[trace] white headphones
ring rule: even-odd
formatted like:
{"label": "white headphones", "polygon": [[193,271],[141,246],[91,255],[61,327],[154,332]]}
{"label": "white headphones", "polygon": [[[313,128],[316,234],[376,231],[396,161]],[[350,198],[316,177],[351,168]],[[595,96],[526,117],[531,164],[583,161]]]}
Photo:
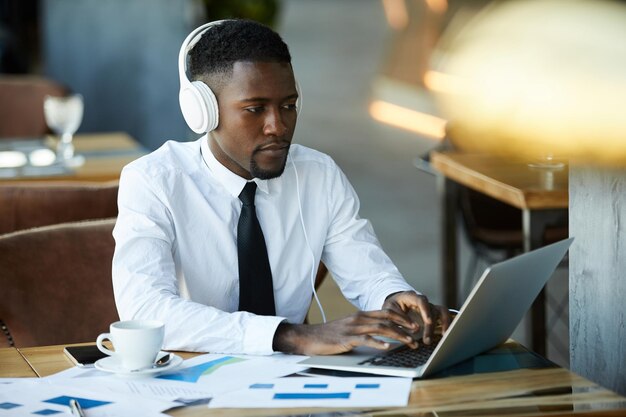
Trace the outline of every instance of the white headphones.
{"label": "white headphones", "polygon": [[[209,132],[217,128],[219,121],[219,113],[217,100],[215,95],[210,88],[203,81],[190,81],[187,74],[187,54],[200,39],[203,34],[212,27],[229,20],[219,20],[204,24],[193,30],[184,41],[179,52],[179,60],[178,64],[180,83],[179,100],[181,111],[186,122],[193,131],[199,134]],[[299,86],[296,80],[296,89],[298,93],[298,98],[296,102],[296,108],[299,113],[302,103],[301,95]]]}

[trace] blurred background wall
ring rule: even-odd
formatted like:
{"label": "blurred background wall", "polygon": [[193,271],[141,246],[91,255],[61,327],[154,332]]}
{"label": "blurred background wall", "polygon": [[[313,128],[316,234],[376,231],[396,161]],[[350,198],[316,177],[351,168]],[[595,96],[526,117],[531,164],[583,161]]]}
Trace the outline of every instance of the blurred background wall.
{"label": "blurred background wall", "polygon": [[191,137],[178,108],[177,98],[179,86],[176,57],[182,41],[191,30],[205,19],[198,2],[190,0],[80,0],[43,0],[41,14],[43,74],[67,85],[84,96],[85,108],[81,132],[126,131],[150,149],[155,149],[166,140],[186,140]]}

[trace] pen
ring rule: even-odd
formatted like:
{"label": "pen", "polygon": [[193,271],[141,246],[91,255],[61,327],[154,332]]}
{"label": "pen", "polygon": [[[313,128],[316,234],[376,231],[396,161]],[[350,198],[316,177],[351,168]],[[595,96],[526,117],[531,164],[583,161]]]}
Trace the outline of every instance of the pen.
{"label": "pen", "polygon": [[85,415],[79,403],[79,402],[74,399],[70,399],[69,404],[69,406],[71,410],[72,415],[76,417],[85,417]]}

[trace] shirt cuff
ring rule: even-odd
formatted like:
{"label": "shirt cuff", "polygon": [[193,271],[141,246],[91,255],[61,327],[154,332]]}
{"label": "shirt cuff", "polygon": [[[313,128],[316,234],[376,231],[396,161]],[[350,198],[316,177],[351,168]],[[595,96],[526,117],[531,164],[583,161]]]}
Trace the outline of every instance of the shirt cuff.
{"label": "shirt cuff", "polygon": [[274,335],[279,324],[287,319],[283,317],[269,316],[262,316],[259,315],[250,317],[245,329],[244,338],[244,349],[246,354],[257,355],[269,355],[274,353],[273,346],[273,341]]}

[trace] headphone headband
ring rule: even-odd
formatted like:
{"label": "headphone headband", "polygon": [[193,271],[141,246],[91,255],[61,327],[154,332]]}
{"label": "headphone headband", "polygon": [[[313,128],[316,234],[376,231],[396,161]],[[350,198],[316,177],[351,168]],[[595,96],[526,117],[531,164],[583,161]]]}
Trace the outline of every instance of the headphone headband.
{"label": "headphone headband", "polygon": [[212,27],[223,23],[232,19],[225,19],[223,20],[213,21],[202,25],[193,30],[184,40],[180,49],[178,62],[180,79],[181,79],[181,86],[183,81],[191,82],[187,76],[187,57],[188,53],[193,47],[200,40],[203,33]]}
{"label": "headphone headband", "polygon": [[[191,81],[188,76],[187,71],[187,59],[188,53],[195,45],[200,40],[202,35],[211,28],[228,21],[232,21],[232,19],[227,19],[210,22],[202,25],[193,30],[185,39],[181,46],[178,59],[178,63],[180,83],[179,100],[181,111],[186,122],[191,129],[195,132],[201,134],[212,131],[217,128],[219,121],[219,113],[217,100],[214,94],[209,87],[203,81]],[[298,93],[298,99],[296,103],[296,109],[299,111],[301,107],[301,95],[298,83],[296,81],[296,89]]]}

